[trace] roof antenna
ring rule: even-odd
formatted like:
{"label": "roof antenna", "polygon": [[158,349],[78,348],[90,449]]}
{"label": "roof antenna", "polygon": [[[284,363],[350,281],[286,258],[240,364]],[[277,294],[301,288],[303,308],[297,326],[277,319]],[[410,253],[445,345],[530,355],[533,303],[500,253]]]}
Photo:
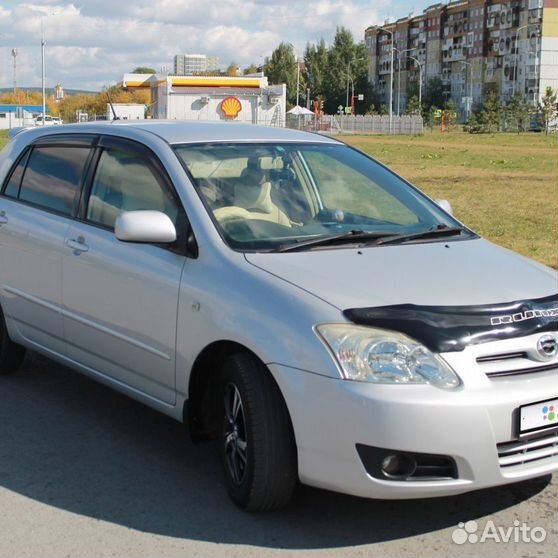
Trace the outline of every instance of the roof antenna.
{"label": "roof antenna", "polygon": [[109,91],[107,90],[106,92],[109,103],[113,114],[113,120],[120,120],[120,119],[117,115],[113,104],[111,98]]}

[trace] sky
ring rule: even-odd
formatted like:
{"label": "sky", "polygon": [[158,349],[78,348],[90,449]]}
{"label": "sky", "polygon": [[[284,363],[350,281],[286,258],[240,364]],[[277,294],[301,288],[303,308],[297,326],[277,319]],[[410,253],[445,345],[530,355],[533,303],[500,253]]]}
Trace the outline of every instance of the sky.
{"label": "sky", "polygon": [[387,18],[396,19],[412,12],[416,14],[435,1],[415,0],[253,0],[78,0],[71,2],[60,0],[36,0],[31,2],[0,0],[0,87],[11,87],[13,83],[13,67],[12,48],[17,47],[17,86],[37,87],[41,86],[41,27],[46,41],[46,76],[47,88],[60,83],[63,87],[93,90],[121,81],[123,74],[138,66],[148,66],[160,71],[163,65],[172,71],[174,54],[199,53],[218,56],[223,70],[233,61],[243,68],[253,63],[259,66],[280,42],[290,42],[301,57],[308,42],[314,43],[323,37],[330,44],[337,26],[343,26],[351,30],[356,40],[363,40],[365,27],[382,22]]}

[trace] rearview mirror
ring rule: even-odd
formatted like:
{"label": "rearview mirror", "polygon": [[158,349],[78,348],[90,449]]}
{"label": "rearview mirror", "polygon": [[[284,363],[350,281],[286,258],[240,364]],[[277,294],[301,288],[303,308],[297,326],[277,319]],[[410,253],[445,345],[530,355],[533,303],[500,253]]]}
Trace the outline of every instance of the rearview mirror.
{"label": "rearview mirror", "polygon": [[175,242],[177,237],[176,229],[170,218],[164,213],[159,211],[143,210],[119,213],[115,223],[115,235],[118,240],[126,242],[167,244]]}
{"label": "rearview mirror", "polygon": [[444,199],[438,199],[434,200],[436,204],[446,212],[451,215],[453,215],[453,212],[452,207],[449,201]]}

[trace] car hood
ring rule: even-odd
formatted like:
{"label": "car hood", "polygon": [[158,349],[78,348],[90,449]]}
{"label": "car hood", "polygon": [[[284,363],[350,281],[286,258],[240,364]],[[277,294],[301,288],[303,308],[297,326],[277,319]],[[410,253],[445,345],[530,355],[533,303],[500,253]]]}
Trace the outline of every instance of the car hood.
{"label": "car hood", "polygon": [[458,306],[500,303],[545,297],[558,292],[558,274],[553,270],[482,239],[469,240],[355,248],[337,248],[284,253],[247,253],[246,258],[249,263],[290,283],[320,298],[339,309],[382,306],[401,304]]}

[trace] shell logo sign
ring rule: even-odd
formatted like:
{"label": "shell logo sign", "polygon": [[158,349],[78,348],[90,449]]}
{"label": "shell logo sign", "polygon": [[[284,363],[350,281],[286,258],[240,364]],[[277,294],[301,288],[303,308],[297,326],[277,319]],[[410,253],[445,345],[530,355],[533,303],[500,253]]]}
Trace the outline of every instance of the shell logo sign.
{"label": "shell logo sign", "polygon": [[221,103],[221,109],[226,118],[236,118],[242,109],[241,101],[235,97],[231,96],[224,99]]}

